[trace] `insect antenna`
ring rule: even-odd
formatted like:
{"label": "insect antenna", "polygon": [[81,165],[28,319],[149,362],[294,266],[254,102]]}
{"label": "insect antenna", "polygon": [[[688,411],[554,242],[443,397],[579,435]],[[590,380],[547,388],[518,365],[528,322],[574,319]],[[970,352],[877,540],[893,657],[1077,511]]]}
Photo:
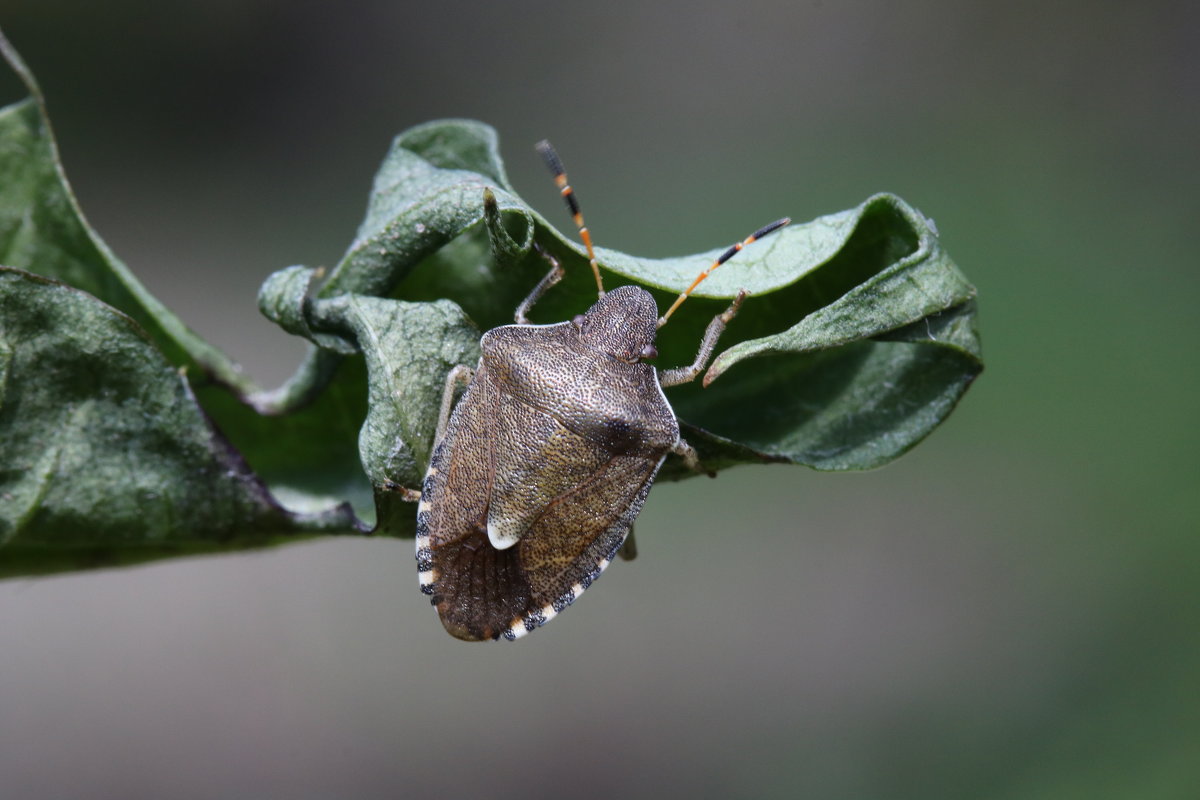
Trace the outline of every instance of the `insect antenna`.
{"label": "insect antenna", "polygon": [[595,277],[599,296],[603,297],[605,293],[589,230],[585,225],[579,204],[572,188],[567,181],[566,173],[560,158],[548,140],[543,140],[537,143],[536,148],[553,175],[554,179],[578,229],[581,238],[586,248],[591,268]]}
{"label": "insect antenna", "polygon": [[745,247],[790,223],[790,218],[782,218],[761,228],[742,241],[734,244],[727,250],[696,278],[688,288],[679,295],[671,306],[658,321],[657,326],[660,328],[665,325],[669,318],[696,288],[703,281],[716,269],[726,262]]}

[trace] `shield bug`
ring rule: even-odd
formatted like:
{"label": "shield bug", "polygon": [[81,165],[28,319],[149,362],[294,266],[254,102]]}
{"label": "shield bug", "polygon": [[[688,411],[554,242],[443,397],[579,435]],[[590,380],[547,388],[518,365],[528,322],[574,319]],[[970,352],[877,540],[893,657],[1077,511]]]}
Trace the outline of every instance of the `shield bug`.
{"label": "shield bug", "polygon": [[585,246],[600,298],[590,309],[569,321],[546,325],[529,324],[529,308],[565,274],[553,255],[534,245],[552,268],[515,311],[516,323],[489,330],[481,339],[482,356],[475,368],[456,366],[447,378],[434,446],[418,504],[416,550],[421,591],[430,596],[447,631],[461,640],[515,639],[552,619],[585,591],[626,544],[632,525],[667,454],[676,453],[693,469],[702,470],[697,454],[684,440],[662,388],[694,380],[707,366],[719,336],[741,306],[745,290],[708,325],[693,364],[660,372],[645,361],[656,357],[656,332],[703,279],[745,246],[789,223],[787,218],[771,223],[730,248],[695,279],[661,318],[651,294],[632,285],[605,292],[589,233],[558,156],[547,141],[537,147],[552,172]]}

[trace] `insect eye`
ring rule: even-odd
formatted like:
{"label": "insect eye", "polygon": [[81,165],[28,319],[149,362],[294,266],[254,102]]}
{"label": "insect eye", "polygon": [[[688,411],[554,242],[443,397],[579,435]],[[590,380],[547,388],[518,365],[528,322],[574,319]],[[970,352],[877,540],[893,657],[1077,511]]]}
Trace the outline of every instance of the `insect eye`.
{"label": "insect eye", "polygon": [[580,314],[575,316],[572,320],[572,324],[577,328],[581,329],[584,321],[584,315]]}
{"label": "insect eye", "polygon": [[656,348],[653,344],[648,344],[641,350],[640,359],[652,359],[658,357],[658,352]]}

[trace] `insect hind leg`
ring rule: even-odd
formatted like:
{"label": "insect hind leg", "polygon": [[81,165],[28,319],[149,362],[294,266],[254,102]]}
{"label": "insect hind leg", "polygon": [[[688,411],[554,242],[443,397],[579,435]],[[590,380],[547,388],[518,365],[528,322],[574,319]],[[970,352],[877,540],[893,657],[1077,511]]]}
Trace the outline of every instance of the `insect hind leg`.
{"label": "insect hind leg", "polygon": [[421,490],[409,488],[390,480],[385,480],[381,487],[383,490],[397,494],[402,501],[411,503],[420,502],[422,495]]}
{"label": "insect hind leg", "polygon": [[681,437],[673,448],[671,452],[683,459],[685,466],[697,473],[703,474],[709,477],[716,477],[716,472],[705,467],[701,461],[698,454],[694,448],[683,439]]}
{"label": "insect hind leg", "polygon": [[626,538],[617,552],[619,557],[624,561],[631,561],[636,559],[638,552],[633,524],[631,525]]}

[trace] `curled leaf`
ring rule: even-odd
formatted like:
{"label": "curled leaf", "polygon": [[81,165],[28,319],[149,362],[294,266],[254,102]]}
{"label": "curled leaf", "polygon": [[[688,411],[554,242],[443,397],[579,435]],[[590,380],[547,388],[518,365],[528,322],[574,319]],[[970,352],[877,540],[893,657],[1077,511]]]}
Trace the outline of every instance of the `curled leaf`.
{"label": "curled leaf", "polygon": [[479,357],[479,332],[466,318],[461,309],[452,302],[412,303],[355,295],[346,295],[313,302],[312,311],[314,326],[337,331],[354,341],[364,354],[369,387],[368,412],[358,438],[362,464],[375,491],[378,531],[392,535],[413,535],[414,509],[389,487],[418,488],[429,460],[446,375],[456,364],[475,363]]}
{"label": "curled leaf", "polygon": [[[880,193],[853,209],[788,227],[745,249],[702,284],[692,299],[658,335],[659,363],[664,367],[690,362],[705,325],[742,288],[751,293],[738,318],[729,326],[704,381],[671,389],[668,396],[702,456],[717,468],[745,462],[784,461],[825,469],[864,469],[886,463],[925,437],[949,412],[983,367],[975,327],[974,289],[943,250],[932,223],[898,197]],[[381,168],[359,238],[315,297],[370,293],[410,300],[454,299],[482,329],[510,322],[512,310],[545,271],[546,263],[510,234],[500,212],[511,213],[566,269],[566,277],[536,307],[538,322],[564,320],[587,308],[595,299],[583,248],[522,202],[507,184],[493,132],[481,124],[455,120],[423,125],[398,137]],[[676,258],[644,259],[600,247],[597,254],[608,286],[636,282],[652,292],[663,307],[726,248]],[[668,462],[663,477],[687,477],[690,473]],[[329,355],[317,350],[304,369],[320,378],[310,367]]]}

